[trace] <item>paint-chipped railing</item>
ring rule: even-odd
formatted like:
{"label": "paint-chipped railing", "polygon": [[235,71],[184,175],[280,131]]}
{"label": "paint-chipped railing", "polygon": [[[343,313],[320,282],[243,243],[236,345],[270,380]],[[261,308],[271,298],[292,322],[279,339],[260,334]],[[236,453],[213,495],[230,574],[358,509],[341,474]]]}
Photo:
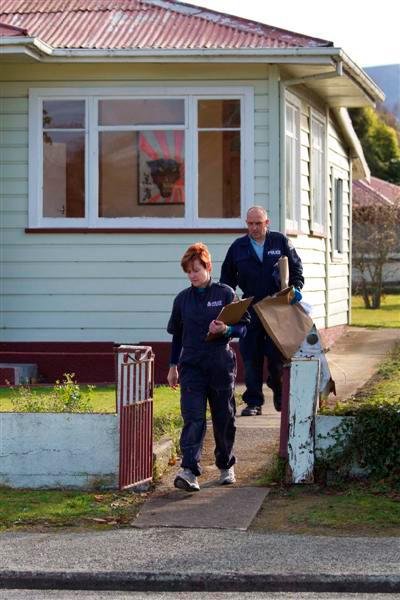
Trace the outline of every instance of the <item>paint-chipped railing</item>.
{"label": "paint-chipped railing", "polygon": [[319,380],[320,364],[318,358],[294,358],[284,368],[282,399],[282,407],[280,441],[279,455],[287,460],[287,481],[291,483],[311,483],[314,479],[315,418],[319,392]]}

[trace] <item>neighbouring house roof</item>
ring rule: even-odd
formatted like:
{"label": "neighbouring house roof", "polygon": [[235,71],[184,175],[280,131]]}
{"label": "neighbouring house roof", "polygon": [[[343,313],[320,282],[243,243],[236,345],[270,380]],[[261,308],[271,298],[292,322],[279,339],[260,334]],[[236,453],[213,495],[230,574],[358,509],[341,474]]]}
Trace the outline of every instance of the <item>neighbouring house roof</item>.
{"label": "neighbouring house roof", "polygon": [[370,185],[389,200],[400,205],[400,186],[381,179],[373,176],[371,176],[370,181]]}
{"label": "neighbouring house roof", "polygon": [[396,204],[400,207],[400,186],[396,185],[375,177],[370,177],[370,181],[362,180],[353,181],[353,206],[358,207],[369,206],[373,205],[392,206]]}
{"label": "neighbouring house roof", "polygon": [[[2,31],[0,37],[0,61],[5,62],[89,62],[93,61],[168,62],[247,63],[276,64],[283,68],[280,73],[281,81],[292,86],[304,84],[312,91],[318,94],[332,107],[355,107],[372,105],[384,99],[384,94],[368,75],[349,58],[341,48],[334,47],[333,42],[174,0],[0,0],[0,24],[26,30],[26,37]],[[265,13],[267,18],[269,8],[266,4]]]}
{"label": "neighbouring house roof", "polygon": [[195,6],[169,0],[3,0],[0,4],[0,22],[14,26],[26,28],[32,37],[37,37],[54,48],[130,48],[197,49],[201,48],[216,49],[310,47],[310,48],[333,46],[332,42],[281,29],[268,25]]}

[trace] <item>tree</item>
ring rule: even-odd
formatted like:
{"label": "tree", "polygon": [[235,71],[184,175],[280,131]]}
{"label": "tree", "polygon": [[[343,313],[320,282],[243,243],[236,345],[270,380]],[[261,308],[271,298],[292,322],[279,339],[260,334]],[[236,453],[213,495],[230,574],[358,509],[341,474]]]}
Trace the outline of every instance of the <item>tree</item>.
{"label": "tree", "polygon": [[380,307],[383,290],[384,273],[383,269],[388,260],[389,255],[397,249],[399,237],[400,211],[397,205],[390,203],[373,203],[366,205],[353,207],[353,237],[352,248],[353,266],[358,270],[360,277],[357,283],[360,289],[366,308],[376,309]]}
{"label": "tree", "polygon": [[396,184],[400,184],[400,146],[397,129],[387,124],[387,117],[383,118],[375,111],[371,108],[360,108],[358,109],[352,109],[350,113],[353,123],[354,128],[360,140],[368,164],[372,175]]}

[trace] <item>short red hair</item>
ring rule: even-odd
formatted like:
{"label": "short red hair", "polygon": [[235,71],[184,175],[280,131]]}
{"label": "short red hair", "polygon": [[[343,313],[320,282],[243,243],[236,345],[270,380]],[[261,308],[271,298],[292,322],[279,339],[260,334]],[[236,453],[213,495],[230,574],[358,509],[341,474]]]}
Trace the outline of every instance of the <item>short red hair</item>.
{"label": "short red hair", "polygon": [[190,264],[197,259],[201,263],[203,267],[209,271],[211,271],[212,266],[211,255],[206,245],[200,242],[190,245],[184,254],[181,260],[181,266],[184,272],[187,272]]}

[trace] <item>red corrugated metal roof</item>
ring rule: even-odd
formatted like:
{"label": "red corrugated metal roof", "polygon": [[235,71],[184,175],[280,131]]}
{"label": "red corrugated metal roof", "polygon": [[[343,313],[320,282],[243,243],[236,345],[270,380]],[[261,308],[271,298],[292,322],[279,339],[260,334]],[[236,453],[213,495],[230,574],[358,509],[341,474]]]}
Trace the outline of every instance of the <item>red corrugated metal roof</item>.
{"label": "red corrugated metal roof", "polygon": [[27,35],[27,31],[24,29],[18,27],[14,27],[10,25],[0,22],[0,36],[9,37],[16,37],[23,36],[23,37]]}
{"label": "red corrugated metal roof", "polygon": [[396,202],[400,204],[400,186],[381,179],[376,177],[370,177],[370,185],[380,193],[393,202]]}
{"label": "red corrugated metal roof", "polygon": [[26,29],[30,37],[36,37],[56,48],[175,49],[222,49],[316,47],[333,46],[332,42],[299,34],[256,22],[172,0],[0,0],[0,22],[17,27]]}
{"label": "red corrugated metal roof", "polygon": [[375,177],[371,177],[370,181],[362,180],[353,181],[353,205],[357,207],[374,205],[389,206],[397,203],[400,207],[400,186],[395,185]]}

